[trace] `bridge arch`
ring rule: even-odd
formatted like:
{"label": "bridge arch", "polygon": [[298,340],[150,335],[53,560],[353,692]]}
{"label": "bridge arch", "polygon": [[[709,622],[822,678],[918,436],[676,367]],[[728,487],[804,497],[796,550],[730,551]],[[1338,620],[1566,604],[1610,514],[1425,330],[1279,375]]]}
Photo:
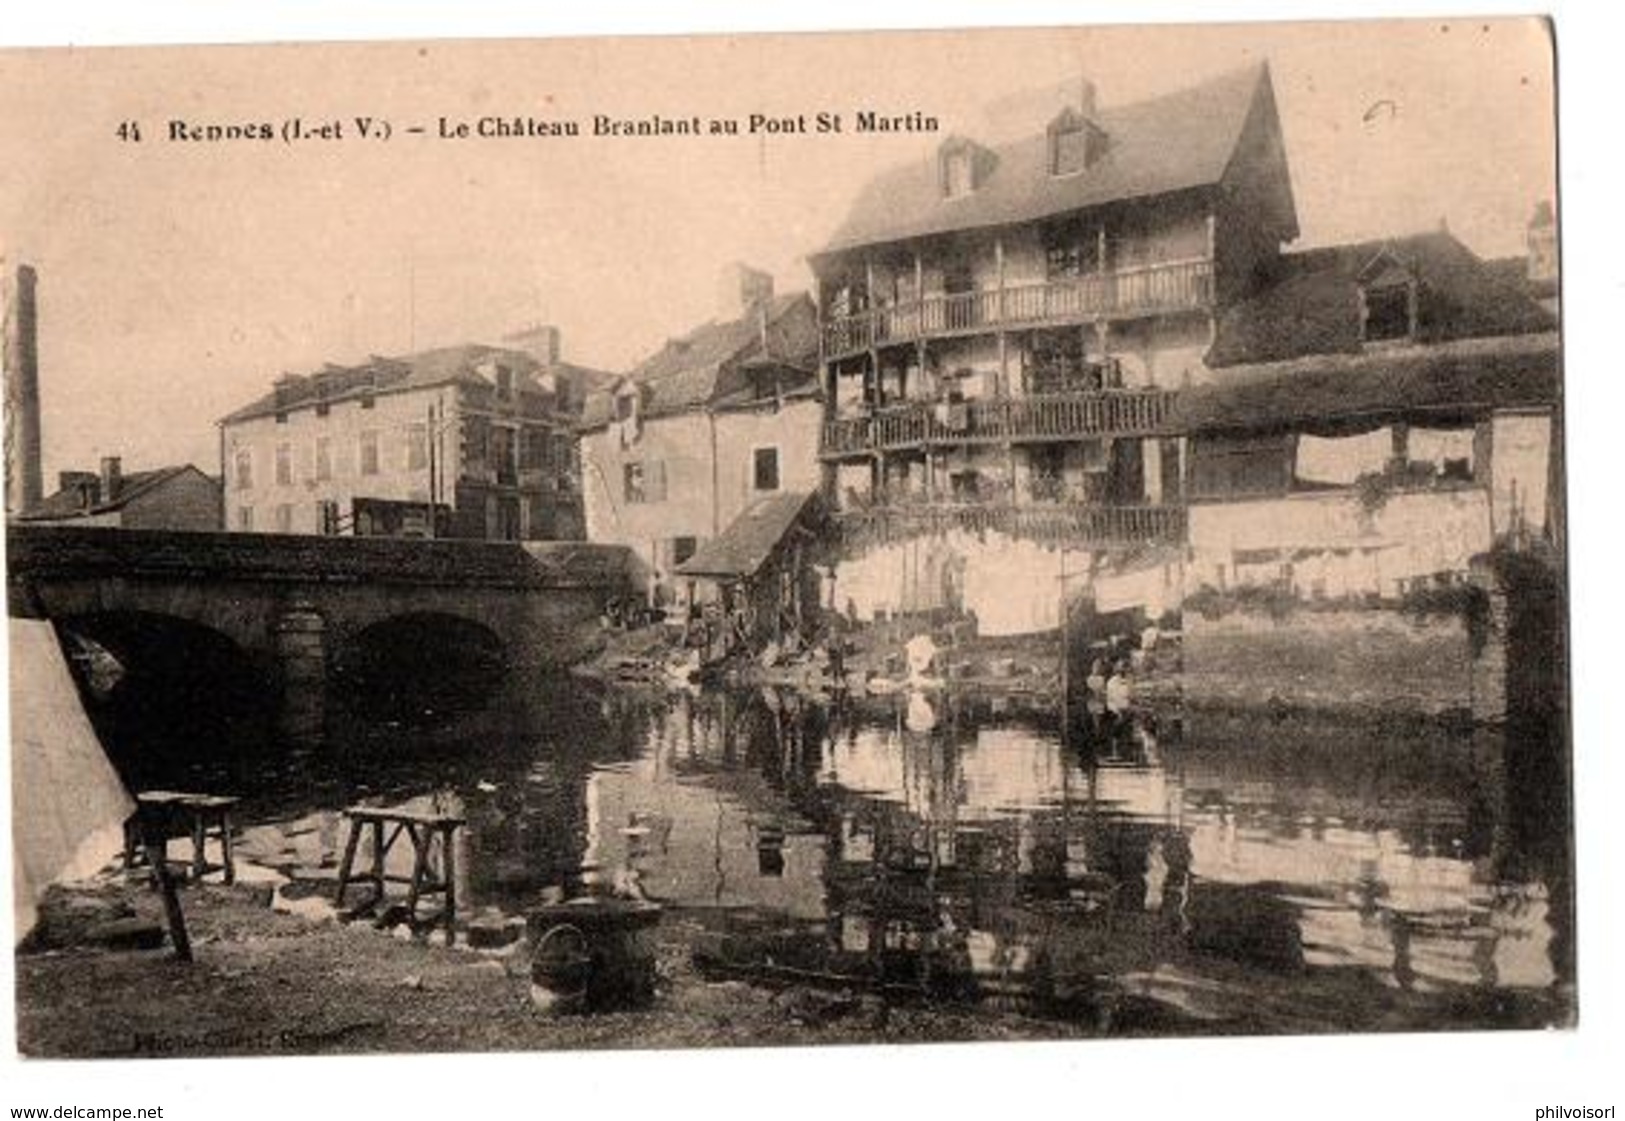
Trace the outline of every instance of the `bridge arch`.
{"label": "bridge arch", "polygon": [[127,779],[140,784],[147,774],[161,772],[176,760],[208,758],[259,739],[276,705],[275,682],[269,666],[225,632],[193,618],[146,610],[114,609],[84,611],[54,620],[87,711],[114,760]]}
{"label": "bridge arch", "polygon": [[330,636],[330,686],[338,699],[353,708],[407,716],[477,707],[494,693],[513,662],[514,653],[497,629],[488,622],[457,612],[429,608],[398,611],[357,625]]}

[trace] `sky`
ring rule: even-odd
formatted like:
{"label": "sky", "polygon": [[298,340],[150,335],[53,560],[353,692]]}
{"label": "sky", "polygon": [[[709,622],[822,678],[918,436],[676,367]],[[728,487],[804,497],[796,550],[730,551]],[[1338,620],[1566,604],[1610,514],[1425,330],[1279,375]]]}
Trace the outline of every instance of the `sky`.
{"label": "sky", "polygon": [[[1533,204],[1556,195],[1551,50],[1539,21],[1362,22],[1096,29],[179,48],[124,48],[0,53],[0,150],[22,156],[0,163],[0,251],[39,270],[45,478],[119,454],[129,470],[187,461],[217,470],[217,418],[262,393],[279,373],[501,335],[534,322],[560,326],[567,360],[616,371],[718,313],[718,276],[740,260],[774,272],[780,292],[810,284],[804,258],[827,240],[864,182],[883,167],[927,156],[947,133],[988,136],[992,104],[1086,76],[1103,106],[1150,97],[1262,59],[1271,67],[1302,229],[1299,248],[1447,226],[1483,256],[1518,255]],[[490,115],[564,118],[810,116],[825,109],[848,119],[842,135],[440,140],[437,125]],[[167,124],[279,123],[345,121],[344,141],[202,143],[166,141]],[[856,135],[849,130],[858,109],[936,116],[942,132]],[[360,115],[428,127],[428,136],[360,140],[352,123]],[[121,121],[141,123],[140,144],[115,136]]]}

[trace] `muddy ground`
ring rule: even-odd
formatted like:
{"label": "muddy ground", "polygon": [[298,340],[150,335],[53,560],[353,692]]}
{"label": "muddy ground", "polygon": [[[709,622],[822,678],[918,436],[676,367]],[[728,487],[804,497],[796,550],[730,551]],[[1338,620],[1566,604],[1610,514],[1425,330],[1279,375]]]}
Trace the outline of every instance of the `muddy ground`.
{"label": "muddy ground", "polygon": [[[16,955],[19,1051],[31,1057],[151,1057],[447,1051],[666,1048],[1058,1039],[1121,1036],[1407,1031],[1420,1025],[1533,1029],[1573,1023],[1573,990],[1539,994],[1467,988],[1448,995],[1402,992],[1355,970],[1323,970],[1313,983],[1300,973],[1266,985],[1221,957],[1200,954],[1142,975],[1141,988],[1163,992],[1155,1001],[1121,990],[1092,1016],[1034,1016],[1019,1002],[990,999],[975,1003],[885,1003],[873,995],[830,988],[713,979],[696,968],[694,952],[708,937],[698,918],[668,911],[655,931],[657,995],[652,1007],[637,1011],[573,1015],[539,1011],[532,1000],[527,943],[491,951],[450,947],[357,923],[274,911],[264,885],[192,884],[181,893],[196,960],[182,964],[161,939],[159,898],[139,882],[106,875],[97,887],[48,898],[38,935]],[[104,939],[108,916],[122,946]]]}
{"label": "muddy ground", "polygon": [[[68,931],[64,946],[26,950],[17,956],[18,1049],[35,1057],[170,1056],[695,1047],[949,1040],[1063,1038],[1091,1034],[1091,1027],[967,1009],[886,1007],[870,997],[704,979],[688,953],[699,927],[678,916],[667,915],[657,932],[658,997],[643,1011],[585,1015],[547,1014],[533,1006],[524,943],[502,955],[399,939],[362,922],[347,925],[274,912],[254,889],[205,883],[181,892],[195,957],[190,965],[176,960],[169,948],[107,948]],[[126,927],[162,923],[157,897],[134,886],[101,887],[100,895],[136,914]]]}

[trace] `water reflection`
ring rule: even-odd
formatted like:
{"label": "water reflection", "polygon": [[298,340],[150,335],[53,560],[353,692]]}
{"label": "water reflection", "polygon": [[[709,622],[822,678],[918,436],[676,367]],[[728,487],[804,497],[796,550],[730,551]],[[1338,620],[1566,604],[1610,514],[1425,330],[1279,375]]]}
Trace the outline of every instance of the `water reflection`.
{"label": "water reflection", "polygon": [[[274,863],[332,866],[338,808],[359,796],[456,798],[468,816],[462,907],[511,911],[588,891],[658,900],[712,930],[695,957],[718,973],[858,984],[917,998],[1012,1002],[1035,1012],[1110,1020],[1118,1030],[1297,1030],[1523,1023],[1564,1016],[1572,972],[1566,814],[1552,814],[1548,783],[1565,781],[1561,756],[1544,734],[1461,735],[1394,729],[1358,734],[1336,725],[1202,714],[1185,719],[1084,710],[1064,738],[1058,718],[1038,707],[942,694],[893,696],[834,706],[789,693],[606,694],[572,683],[549,683],[452,730],[348,728],[320,758],[304,757],[264,776],[248,848]],[[305,774],[296,805],[276,796],[290,766]]]}

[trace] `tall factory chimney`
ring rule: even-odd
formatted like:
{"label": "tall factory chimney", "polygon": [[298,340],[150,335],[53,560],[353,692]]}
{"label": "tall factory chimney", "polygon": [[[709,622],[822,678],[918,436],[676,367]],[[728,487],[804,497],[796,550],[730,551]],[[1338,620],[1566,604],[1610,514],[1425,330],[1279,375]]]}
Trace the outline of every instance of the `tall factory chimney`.
{"label": "tall factory chimney", "polygon": [[40,404],[38,371],[36,273],[33,267],[0,262],[0,307],[3,311],[3,335],[0,339],[0,366],[4,379],[4,452],[6,475],[6,511],[13,516],[40,503],[43,495]]}

